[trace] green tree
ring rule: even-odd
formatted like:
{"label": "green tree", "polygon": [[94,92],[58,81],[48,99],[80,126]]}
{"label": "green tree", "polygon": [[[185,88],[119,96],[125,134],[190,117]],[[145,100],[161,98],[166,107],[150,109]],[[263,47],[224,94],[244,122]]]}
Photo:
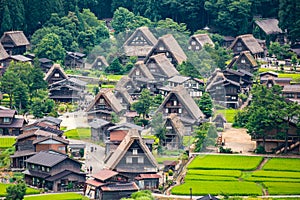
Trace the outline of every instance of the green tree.
{"label": "green tree", "polygon": [[197,102],[197,104],[200,109],[207,118],[211,117],[213,112],[212,109],[213,109],[213,105],[212,100],[209,94],[210,93],[205,92]]}
{"label": "green tree", "polygon": [[200,72],[198,70],[192,63],[187,61],[187,62],[185,61],[179,66],[181,74],[185,76],[188,76],[194,78],[201,78]]}
{"label": "green tree", "polygon": [[46,35],[45,36],[38,44],[34,50],[34,52],[38,58],[42,58],[44,57],[52,60],[55,62],[59,62],[57,61],[63,62],[64,60],[65,54],[65,50],[62,45],[62,43],[58,35],[54,34],[55,33],[51,33]]}
{"label": "green tree", "polygon": [[23,182],[19,182],[18,184],[14,185],[8,186],[6,190],[6,199],[9,200],[22,200],[24,197],[26,190],[26,184]]}
{"label": "green tree", "polygon": [[271,42],[271,43],[268,50],[271,55],[274,54],[277,58],[278,59],[280,60],[291,57],[292,55],[292,53],[290,51],[290,46],[289,44],[281,45],[277,42]]}
{"label": "green tree", "polygon": [[48,97],[44,98],[46,99],[42,99],[38,98],[34,99],[32,105],[31,104],[31,109],[32,113],[35,118],[41,118],[51,113],[54,113],[55,106],[55,102],[51,99],[48,99]]}
{"label": "green tree", "polygon": [[111,23],[111,24],[114,29],[116,34],[126,31],[130,25],[132,23],[135,16],[134,14],[127,9],[123,7],[119,7],[114,13],[112,22]]}
{"label": "green tree", "polygon": [[142,114],[144,119],[145,119],[146,115],[148,115],[150,110],[150,107],[152,102],[152,98],[148,89],[143,89],[140,96],[138,101],[133,103],[132,107],[138,114]]}
{"label": "green tree", "polygon": [[16,83],[19,83],[20,81],[20,80],[16,75],[15,73],[11,71],[7,71],[1,78],[1,91],[4,93],[8,94],[9,98],[9,102],[10,108],[12,108],[13,102],[13,95],[16,87]]}
{"label": "green tree", "polygon": [[207,148],[209,146],[213,146],[217,143],[216,142],[218,135],[216,127],[214,125],[210,125],[208,130],[206,138],[204,140],[203,144],[203,148]]}
{"label": "green tree", "polygon": [[19,81],[14,84],[16,84],[14,90],[14,94],[13,92],[15,105],[18,109],[19,107],[19,111],[23,111],[24,109],[25,113],[27,111],[27,107],[29,102],[29,93],[28,88],[20,79]]}
{"label": "green tree", "polygon": [[8,8],[6,4],[4,7],[4,8],[2,20],[1,27],[0,31],[1,31],[2,34],[3,32],[11,30],[12,28],[13,27],[11,18],[9,9]]}
{"label": "green tree", "polygon": [[209,123],[203,123],[203,124],[199,126],[195,126],[193,127],[194,129],[193,133],[195,138],[195,152],[200,152],[203,148],[203,144],[205,140],[205,139],[207,136],[210,125]]}
{"label": "green tree", "polygon": [[166,128],[164,126],[164,122],[162,113],[156,113],[158,114],[154,115],[151,121],[151,130],[154,135],[159,139],[159,145],[161,149],[162,143],[166,138]]}
{"label": "green tree", "polygon": [[105,67],[105,71],[106,73],[119,74],[123,74],[123,67],[120,62],[118,58],[115,58],[110,65],[106,68]]}

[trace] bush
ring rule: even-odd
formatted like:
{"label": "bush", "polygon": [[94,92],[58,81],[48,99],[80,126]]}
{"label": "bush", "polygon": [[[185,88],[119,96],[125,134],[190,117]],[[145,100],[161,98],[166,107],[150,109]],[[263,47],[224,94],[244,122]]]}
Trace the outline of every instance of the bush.
{"label": "bush", "polygon": [[219,132],[223,132],[224,131],[222,127],[218,127],[217,130]]}
{"label": "bush", "polygon": [[254,151],[256,154],[265,154],[266,152],[263,146],[262,147],[261,145],[257,147]]}
{"label": "bush", "polygon": [[222,146],[220,147],[219,148],[219,152],[222,153],[233,153],[231,149],[232,148],[223,148]]}
{"label": "bush", "polygon": [[169,176],[173,176],[173,171],[170,169],[168,172]]}

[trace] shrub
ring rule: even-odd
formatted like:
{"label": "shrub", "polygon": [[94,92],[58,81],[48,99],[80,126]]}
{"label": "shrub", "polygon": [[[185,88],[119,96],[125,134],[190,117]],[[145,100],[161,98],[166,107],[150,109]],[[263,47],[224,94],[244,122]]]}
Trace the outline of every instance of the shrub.
{"label": "shrub", "polygon": [[219,132],[223,132],[223,128],[222,127],[218,127],[217,130]]}
{"label": "shrub", "polygon": [[173,171],[170,169],[168,172],[169,176],[173,176]]}
{"label": "shrub", "polygon": [[263,146],[260,145],[253,151],[257,154],[265,154],[266,152]]}
{"label": "shrub", "polygon": [[232,148],[223,148],[222,146],[220,147],[219,148],[219,152],[222,153],[233,153],[231,149]]}

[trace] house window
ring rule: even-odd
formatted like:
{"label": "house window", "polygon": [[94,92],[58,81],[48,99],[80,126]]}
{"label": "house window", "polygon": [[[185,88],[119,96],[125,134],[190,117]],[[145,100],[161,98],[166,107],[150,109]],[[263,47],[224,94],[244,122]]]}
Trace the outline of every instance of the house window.
{"label": "house window", "polygon": [[168,108],[166,108],[165,111],[167,114],[169,112]]}
{"label": "house window", "polygon": [[132,157],[126,157],[126,162],[127,164],[131,164],[132,162]]}
{"label": "house window", "polygon": [[239,42],[238,41],[237,46],[242,46],[241,42]]}
{"label": "house window", "polygon": [[45,167],[43,165],[41,168],[42,171],[45,171]]}
{"label": "house window", "polygon": [[138,70],[137,69],[135,74],[138,76],[140,75],[140,71]]}
{"label": "house window", "polygon": [[177,101],[175,99],[173,102],[174,106],[177,106]]}
{"label": "house window", "polygon": [[160,45],[159,50],[164,50],[164,48],[165,47],[161,46]]}
{"label": "house window", "polygon": [[241,59],[241,63],[246,63],[245,59]]}
{"label": "house window", "polygon": [[168,57],[170,55],[169,52],[167,52],[164,54]]}
{"label": "house window", "polygon": [[195,47],[197,51],[198,50],[199,50],[200,47],[198,45]]}
{"label": "house window", "polygon": [[142,164],[143,162],[144,164],[144,157],[138,157],[138,163]]}
{"label": "house window", "polygon": [[192,40],[191,45],[196,45],[196,43],[197,42],[193,41]]}
{"label": "house window", "polygon": [[190,46],[188,48],[190,51],[192,47]]}
{"label": "house window", "polygon": [[182,109],[180,108],[179,107],[178,113],[181,114],[182,113]]}
{"label": "house window", "polygon": [[237,51],[242,51],[242,47],[237,47]]}
{"label": "house window", "polygon": [[103,64],[100,62],[98,62],[98,66],[101,66]]}
{"label": "house window", "polygon": [[233,98],[231,99],[236,100],[236,97],[234,96],[231,97]]}
{"label": "house window", "polygon": [[131,86],[129,85],[125,88],[130,89],[131,89]]}
{"label": "house window", "polygon": [[9,123],[10,122],[10,118],[6,117],[4,117],[3,120],[4,123]]}
{"label": "house window", "polygon": [[35,165],[33,163],[31,166],[31,169],[34,169],[35,167]]}
{"label": "house window", "polygon": [[138,150],[137,149],[133,149],[133,155],[137,155],[138,154]]}
{"label": "house window", "polygon": [[103,102],[104,104],[104,99],[102,97],[100,100],[101,105]]}
{"label": "house window", "polygon": [[65,147],[63,146],[59,147],[58,148],[59,151],[64,151],[65,149]]}
{"label": "house window", "polygon": [[48,172],[50,172],[50,168],[47,167],[46,170]]}
{"label": "house window", "polygon": [[297,96],[297,98],[300,98],[300,93],[298,93]]}
{"label": "house window", "polygon": [[54,76],[55,77],[57,78],[60,77],[59,73],[55,73]]}

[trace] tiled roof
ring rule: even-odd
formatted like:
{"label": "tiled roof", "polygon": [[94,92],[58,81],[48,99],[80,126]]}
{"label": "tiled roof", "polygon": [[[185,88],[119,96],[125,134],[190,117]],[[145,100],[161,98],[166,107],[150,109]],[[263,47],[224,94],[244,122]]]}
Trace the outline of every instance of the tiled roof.
{"label": "tiled roof", "polygon": [[85,174],[83,173],[76,172],[69,170],[65,170],[63,171],[53,175],[50,177],[46,178],[47,181],[51,181],[51,182],[56,180],[61,179],[64,177],[69,175],[72,174],[76,176],[76,175],[79,176],[84,176],[85,178]]}
{"label": "tiled roof", "polygon": [[26,121],[22,118],[14,118],[11,124],[1,124],[0,127],[3,128],[20,128],[20,130],[23,126],[25,122]]}
{"label": "tiled roof", "polygon": [[109,128],[108,127],[108,131],[111,131],[116,129],[120,129],[121,128],[123,130],[133,129],[137,129],[138,131],[142,131],[144,128],[135,124],[126,122],[127,123],[124,123],[118,124]]}
{"label": "tiled roof", "polygon": [[37,120],[36,122],[42,122],[47,121],[53,123],[57,125],[60,125],[62,121],[61,119],[50,116],[48,116]]}
{"label": "tiled roof", "polygon": [[114,124],[110,122],[103,119],[100,119],[96,118],[91,122],[88,124],[93,128],[97,129],[107,125],[109,124],[113,125]]}
{"label": "tiled roof", "polygon": [[43,137],[33,141],[33,144],[37,144],[44,141],[49,140],[55,140],[64,144],[69,144],[69,141],[61,137],[50,135],[52,136],[49,136]]}
{"label": "tiled roof", "polygon": [[0,117],[3,118],[3,117],[14,118],[12,117],[16,114],[16,110],[12,110],[8,109],[9,110],[0,110]]}
{"label": "tiled roof", "polygon": [[96,180],[92,180],[90,179],[86,181],[86,184],[92,185],[96,187],[102,186],[106,184],[101,182],[100,182]]}
{"label": "tiled roof", "polygon": [[299,92],[300,94],[300,85],[298,84],[294,85],[285,85],[282,91],[283,92]]}
{"label": "tiled roof", "polygon": [[30,170],[25,170],[23,173],[27,175],[29,175],[35,177],[42,178],[43,179],[50,176],[50,174],[36,171]]}
{"label": "tiled roof", "polygon": [[155,179],[160,178],[162,177],[158,174],[140,174],[139,176],[143,179]]}
{"label": "tiled roof", "polygon": [[120,132],[116,132],[112,131],[110,134],[110,141],[113,141],[111,142],[116,141],[122,141],[127,134],[127,132],[125,131]]}
{"label": "tiled roof", "polygon": [[135,191],[139,190],[139,188],[136,184],[135,182],[131,182],[129,183],[118,183],[106,185],[101,187],[101,190],[104,191]]}
{"label": "tiled roof", "polygon": [[38,152],[34,152],[33,150],[25,150],[21,151],[17,151],[12,155],[9,157],[14,158],[26,156],[33,155],[37,153]]}
{"label": "tiled roof", "polygon": [[25,161],[25,162],[40,165],[51,167],[52,167],[68,158],[68,156],[66,155],[46,152],[44,151],[40,151],[40,152],[26,160]]}
{"label": "tiled roof", "polygon": [[108,179],[119,174],[120,173],[111,170],[105,169],[100,170],[98,173],[92,175],[93,178],[100,180],[104,182]]}

